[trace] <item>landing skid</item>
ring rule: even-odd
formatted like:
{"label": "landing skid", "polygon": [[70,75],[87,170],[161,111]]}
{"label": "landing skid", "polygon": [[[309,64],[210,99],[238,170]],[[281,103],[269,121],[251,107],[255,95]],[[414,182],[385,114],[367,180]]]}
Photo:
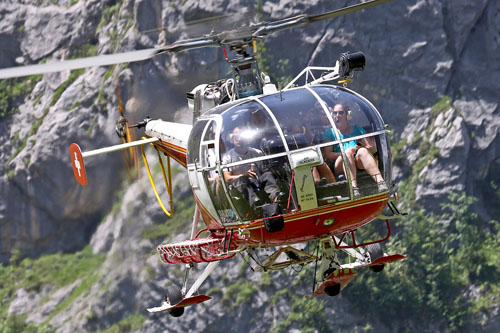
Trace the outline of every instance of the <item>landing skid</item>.
{"label": "landing skid", "polygon": [[394,262],[392,261],[402,260],[406,258],[406,256],[399,254],[395,254],[393,255],[385,255],[370,263],[362,262],[354,262],[356,263],[342,265],[343,268],[350,269],[354,269],[366,267],[383,265],[389,263]]}
{"label": "landing skid", "polygon": [[[186,272],[182,290],[175,288],[170,296],[168,287],[167,290],[166,300],[158,307],[147,308],[147,312],[153,313],[169,311],[173,317],[180,317],[184,312],[184,308],[193,305],[201,303],[212,299],[211,297],[202,294],[193,296],[198,290],[201,285],[215,269],[219,265],[220,261],[210,257],[210,261],[201,274],[187,292],[187,285],[189,273],[195,262],[200,262],[197,260],[187,261],[186,266]],[[199,253],[201,258],[202,249],[201,245],[210,245],[218,240],[194,240],[200,214],[198,207],[196,206],[193,218],[193,223],[191,235],[191,240],[179,244],[184,245],[189,244],[186,251],[195,251],[191,253],[191,258],[197,258],[195,253]],[[183,253],[176,251],[184,248],[178,245],[176,249],[173,245],[171,254],[164,246],[164,251],[159,251],[162,260],[168,257],[183,258]],[[229,252],[230,245],[226,248]],[[219,259],[225,259],[221,255]],[[226,246],[224,241],[224,248]],[[164,261],[169,262],[169,260]]]}
{"label": "landing skid", "polygon": [[147,311],[151,313],[162,312],[178,308],[188,307],[189,306],[204,302],[212,299],[212,298],[206,295],[196,295],[198,296],[194,296],[185,298],[179,303],[175,305],[172,305],[165,301],[163,302],[161,306],[157,307],[148,308]]}
{"label": "landing skid", "polygon": [[[184,287],[182,291],[178,290],[176,297],[175,304],[170,304],[168,296],[166,301],[162,302],[161,306],[157,307],[148,308],[147,310],[150,312],[157,312],[170,311],[174,309],[180,309],[192,305],[207,301],[211,299],[211,297],[204,295],[199,295],[193,296],[194,293],[196,293],[201,285],[215,269],[220,262],[216,261],[217,262],[211,262],[207,265],[202,273],[194,283],[186,294]],[[184,286],[186,286],[187,276],[189,272],[189,268],[187,268],[186,280]]]}
{"label": "landing skid", "polygon": [[328,294],[330,296],[334,296],[338,294],[342,290],[355,278],[357,273],[352,269],[348,269],[344,269],[336,270],[327,277],[324,282],[320,284],[309,298],[316,297],[322,295]]}
{"label": "landing skid", "polygon": [[[356,244],[354,239],[355,246],[347,245],[342,239],[335,236],[329,236],[318,240],[323,253],[320,262],[320,267],[314,285],[313,293],[310,297],[314,297],[322,295],[335,296],[339,294],[356,276],[354,269],[368,267],[375,272],[381,272],[386,264],[395,261],[407,258],[400,254],[396,254],[390,255],[383,253],[379,242],[369,242],[364,248]],[[356,259],[354,263],[339,264],[338,250],[344,251],[351,257]]]}

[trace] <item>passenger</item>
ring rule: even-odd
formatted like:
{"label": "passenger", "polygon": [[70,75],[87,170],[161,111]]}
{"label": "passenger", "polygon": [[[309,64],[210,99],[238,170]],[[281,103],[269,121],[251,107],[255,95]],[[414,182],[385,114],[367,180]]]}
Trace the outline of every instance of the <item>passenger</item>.
{"label": "passenger", "polygon": [[[351,178],[354,196],[359,198],[360,194],[356,178],[356,173],[357,169],[364,170],[371,176],[377,185],[379,192],[387,191],[388,187],[384,180],[372,154],[376,153],[377,149],[373,141],[365,138],[359,140],[353,140],[343,143],[345,154],[348,160],[349,174]],[[336,104],[332,111],[332,115],[333,119],[342,139],[353,137],[365,134],[366,132],[363,128],[357,125],[351,126],[347,118],[347,108],[342,104]],[[345,169],[339,145],[324,147],[323,152],[324,156],[327,161],[334,161],[335,174],[345,173]],[[323,141],[335,141],[336,137],[332,128],[324,132]]]}
{"label": "passenger", "polygon": [[[231,184],[235,187],[242,193],[252,206],[263,204],[266,198],[262,196],[262,189],[273,203],[278,197],[280,190],[271,172],[264,169],[262,160],[255,162],[231,167],[229,171],[224,171],[224,178],[227,183]],[[238,127],[235,127],[232,133],[232,140],[234,147],[227,152],[223,157],[222,164],[227,164],[258,157],[265,155],[260,150],[250,147],[246,138],[242,137],[244,131]]]}
{"label": "passenger", "polygon": [[[289,146],[291,144],[296,146],[296,148],[301,148],[305,146],[311,146],[313,143],[313,134],[310,128],[311,128],[310,121],[314,119],[309,113],[306,119],[306,127],[302,126],[297,120],[292,120],[290,124],[287,127],[288,135],[293,137],[293,142],[288,142]],[[315,185],[324,185],[336,182],[335,181],[334,175],[326,163],[312,168],[313,178]],[[297,138],[300,138],[300,140],[296,139],[294,134],[298,134]]]}
{"label": "passenger", "polygon": [[306,135],[306,128],[300,124],[297,120],[292,120],[285,126],[286,132],[286,138],[288,146],[292,149],[297,149],[305,147],[309,145]]}

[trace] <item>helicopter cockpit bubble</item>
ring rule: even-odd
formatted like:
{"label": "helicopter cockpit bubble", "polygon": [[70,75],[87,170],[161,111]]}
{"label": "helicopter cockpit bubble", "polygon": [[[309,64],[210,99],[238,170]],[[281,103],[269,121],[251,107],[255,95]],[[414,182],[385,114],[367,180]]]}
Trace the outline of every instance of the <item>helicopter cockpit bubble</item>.
{"label": "helicopter cockpit bubble", "polygon": [[[189,149],[198,149],[200,157],[193,159],[189,150],[188,162],[199,162],[199,171],[203,176],[210,195],[209,200],[223,223],[251,220],[262,217],[262,211],[267,205],[278,204],[283,213],[314,208],[323,205],[375,195],[381,192],[373,176],[365,170],[358,170],[356,177],[359,194],[354,192],[351,175],[345,173],[349,166],[347,157],[348,149],[354,142],[356,146],[365,140],[371,142],[370,151],[377,166],[379,175],[387,184],[391,181],[388,140],[386,136],[384,124],[378,112],[373,105],[361,96],[346,88],[326,85],[295,88],[270,95],[259,96],[213,109],[199,119],[192,130]],[[343,135],[332,110],[340,103],[346,107],[346,121],[360,131],[355,135]],[[332,176],[327,183],[315,181],[313,175],[316,168],[324,167]],[[336,167],[335,160],[328,158],[328,152],[334,152],[341,157],[345,167]],[[203,163],[203,159],[214,161]]]}

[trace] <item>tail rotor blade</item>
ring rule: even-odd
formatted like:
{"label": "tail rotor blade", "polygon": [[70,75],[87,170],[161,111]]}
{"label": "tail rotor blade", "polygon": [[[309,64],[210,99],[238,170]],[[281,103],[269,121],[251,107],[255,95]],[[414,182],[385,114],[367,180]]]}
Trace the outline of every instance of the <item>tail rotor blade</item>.
{"label": "tail rotor blade", "polygon": [[72,143],[70,146],[70,153],[72,164],[74,175],[80,185],[85,186],[87,185],[87,180],[83,159],[82,153],[80,148],[77,143]]}

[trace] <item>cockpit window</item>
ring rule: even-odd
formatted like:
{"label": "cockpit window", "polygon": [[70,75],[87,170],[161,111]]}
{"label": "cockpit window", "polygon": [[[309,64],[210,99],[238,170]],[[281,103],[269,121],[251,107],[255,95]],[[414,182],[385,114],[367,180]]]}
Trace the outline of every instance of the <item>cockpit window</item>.
{"label": "cockpit window", "polygon": [[199,162],[199,148],[202,135],[208,120],[198,120],[193,127],[192,131],[189,138],[188,145],[187,163],[190,164]]}
{"label": "cockpit window", "polygon": [[296,89],[298,90],[285,91],[281,93],[263,97],[262,100],[274,114],[284,134],[288,146],[290,150],[302,148],[323,142],[323,133],[328,129],[332,128],[330,123],[321,105],[321,102],[309,91],[305,89]]}
{"label": "cockpit window", "polygon": [[252,101],[233,108],[222,114],[223,124],[221,135],[220,156],[222,164],[227,164],[256,157],[283,152],[285,151],[281,138],[271,118],[266,110],[257,102]]}
{"label": "cockpit window", "polygon": [[203,141],[210,141],[215,140],[216,126],[216,122],[214,121],[212,121],[206,131],[204,136]]}
{"label": "cockpit window", "polygon": [[369,133],[383,129],[383,125],[376,113],[373,107],[369,105],[366,101],[352,93],[341,88],[334,88],[326,86],[317,86],[312,88],[328,106],[330,112],[334,110],[335,105],[342,104],[350,121],[354,124],[356,124],[364,129],[368,133]]}

